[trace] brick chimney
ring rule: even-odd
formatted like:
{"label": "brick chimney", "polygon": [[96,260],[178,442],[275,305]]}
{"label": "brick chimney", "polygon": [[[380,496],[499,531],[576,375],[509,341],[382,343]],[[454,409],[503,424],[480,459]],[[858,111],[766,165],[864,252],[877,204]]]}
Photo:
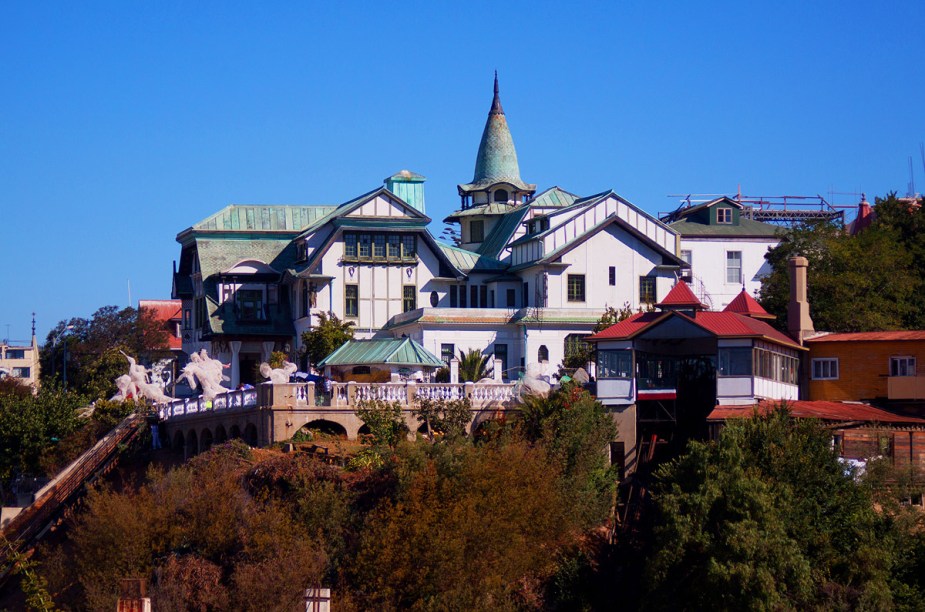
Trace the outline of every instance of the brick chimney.
{"label": "brick chimney", "polygon": [[788,331],[791,337],[802,345],[805,338],[814,332],[814,327],[809,311],[809,305],[807,297],[807,274],[808,260],[803,256],[789,258],[788,262],[790,285],[790,297],[787,314]]}

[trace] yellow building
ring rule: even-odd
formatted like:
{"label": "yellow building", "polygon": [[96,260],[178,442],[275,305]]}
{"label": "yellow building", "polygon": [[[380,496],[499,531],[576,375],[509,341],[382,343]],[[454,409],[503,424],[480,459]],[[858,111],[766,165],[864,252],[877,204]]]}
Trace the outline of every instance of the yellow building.
{"label": "yellow building", "polygon": [[10,345],[5,341],[0,342],[0,379],[9,376],[19,379],[24,383],[37,389],[40,371],[39,358],[39,352],[35,335],[33,333],[31,345],[27,346]]}

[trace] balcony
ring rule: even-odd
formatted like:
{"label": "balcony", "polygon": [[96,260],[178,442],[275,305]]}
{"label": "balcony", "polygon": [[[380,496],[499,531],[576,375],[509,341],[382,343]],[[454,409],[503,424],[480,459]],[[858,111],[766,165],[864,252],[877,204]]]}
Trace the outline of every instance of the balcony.
{"label": "balcony", "polygon": [[925,376],[888,376],[888,399],[893,400],[925,400]]}

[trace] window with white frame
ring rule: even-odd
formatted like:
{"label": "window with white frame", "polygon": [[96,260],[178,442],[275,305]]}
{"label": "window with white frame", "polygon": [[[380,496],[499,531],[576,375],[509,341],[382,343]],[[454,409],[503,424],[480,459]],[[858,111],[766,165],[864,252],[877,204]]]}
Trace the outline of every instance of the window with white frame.
{"label": "window with white frame", "polygon": [[736,284],[742,282],[742,251],[726,251],[726,282],[731,284],[735,283]]}
{"label": "window with white frame", "polygon": [[910,376],[914,377],[916,374],[916,361],[915,357],[907,356],[895,356],[890,358],[890,376],[897,377],[906,377]]}
{"label": "window with white frame", "polygon": [[837,380],[839,377],[839,362],[838,358],[814,358],[811,362],[811,375],[813,380]]}
{"label": "window with white frame", "polygon": [[692,267],[692,250],[681,250],[680,252],[681,258],[684,262],[688,264],[688,266]]}

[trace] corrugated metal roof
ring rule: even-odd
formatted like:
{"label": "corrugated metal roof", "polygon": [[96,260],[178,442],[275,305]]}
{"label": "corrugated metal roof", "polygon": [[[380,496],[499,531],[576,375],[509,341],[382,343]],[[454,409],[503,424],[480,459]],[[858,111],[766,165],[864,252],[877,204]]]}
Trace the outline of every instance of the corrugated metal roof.
{"label": "corrugated metal roof", "polygon": [[531,206],[542,207],[553,207],[557,208],[569,206],[575,202],[580,197],[555,186],[546,190],[532,198],[529,203]]}
{"label": "corrugated metal roof", "polygon": [[325,205],[230,205],[194,225],[194,230],[240,231],[299,231],[335,209],[337,206]]}
{"label": "corrugated metal roof", "polygon": [[483,243],[478,247],[478,252],[493,258],[497,258],[508,242],[511,236],[513,236],[529,209],[529,206],[521,206],[504,215],[496,224]]}
{"label": "corrugated metal roof", "polygon": [[[925,419],[891,412],[865,404],[828,401],[801,401],[786,401],[785,404],[795,418],[813,418],[828,421],[863,421],[872,423],[925,425]],[[754,405],[719,405],[707,416],[708,420],[717,421],[733,418],[748,418],[754,415],[756,411],[760,414],[766,414],[784,402],[764,401]]]}
{"label": "corrugated metal roof", "polygon": [[665,316],[665,313],[655,312],[644,312],[637,313],[624,320],[619,322],[612,326],[585,339],[589,341],[624,339],[631,337],[655,321],[660,319]]}
{"label": "corrugated metal roof", "polygon": [[491,257],[446,244],[438,241],[437,244],[452,264],[458,269],[466,273],[473,271],[498,271],[507,269],[507,264]]}
{"label": "corrugated metal roof", "polygon": [[388,339],[350,340],[319,362],[318,367],[341,365],[419,365],[435,367],[440,367],[444,365],[443,361],[435,356],[410,338],[392,338]]}
{"label": "corrugated metal roof", "polygon": [[849,333],[835,333],[827,334],[807,339],[806,342],[812,343],[823,342],[854,342],[877,341],[920,341],[925,340],[925,330],[898,330],[894,331],[859,332]]}

